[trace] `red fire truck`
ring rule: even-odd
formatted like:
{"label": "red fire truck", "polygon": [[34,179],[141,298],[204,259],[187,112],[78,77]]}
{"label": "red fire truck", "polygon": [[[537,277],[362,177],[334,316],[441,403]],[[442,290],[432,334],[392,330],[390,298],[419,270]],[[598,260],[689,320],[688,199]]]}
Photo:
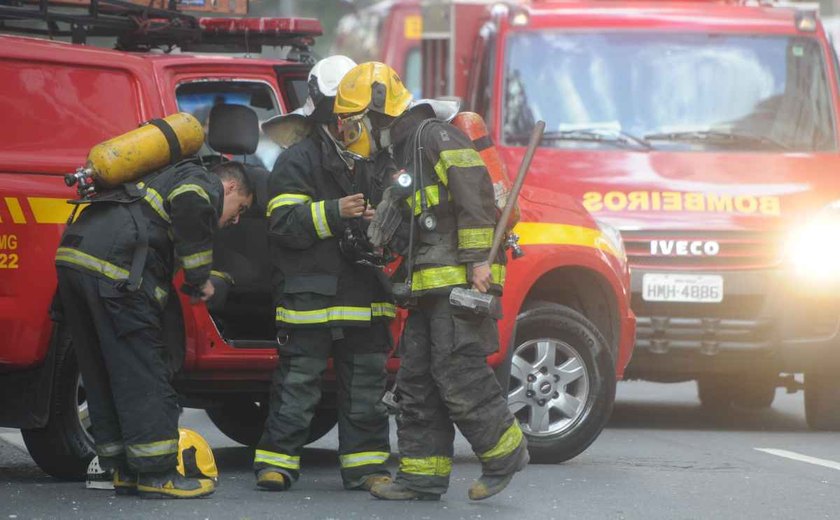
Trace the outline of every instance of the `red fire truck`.
{"label": "red fire truck", "polygon": [[710,410],[728,410],[731,405],[757,408],[770,406],[780,385],[793,392],[804,386],[807,423],[814,429],[840,429],[840,307],[840,249],[835,240],[840,222],[840,159],[838,61],[815,12],[800,4],[788,6],[773,2],[559,1],[525,2],[428,2],[422,6],[423,93],[427,96],[457,96],[487,120],[492,137],[510,167],[521,159],[529,130],[539,118],[547,122],[546,135],[532,165],[527,185],[579,201],[597,217],[621,230],[632,271],[632,306],[638,318],[636,350],[625,377],[664,382],[697,381],[700,402]]}
{"label": "red fire truck", "polygon": [[[0,112],[8,124],[0,125],[0,346],[0,426],[20,428],[31,455],[46,472],[62,478],[80,478],[93,455],[83,382],[79,376],[71,339],[50,321],[49,309],[55,290],[54,253],[71,208],[65,201],[74,195],[61,176],[82,165],[91,146],[135,127],[142,121],[185,110],[204,120],[210,107],[219,102],[249,106],[262,120],[297,107],[306,95],[308,44],[321,30],[317,21],[297,19],[202,19],[145,7],[127,16],[105,0],[98,0],[99,11],[75,20],[64,11],[48,11],[47,18],[55,22],[42,31],[83,43],[86,35],[117,34],[122,52],[21,36],[0,36]],[[577,200],[534,186],[527,187],[518,230],[524,257],[511,262],[508,271],[499,351],[487,359],[510,392],[511,403],[531,442],[535,458],[546,461],[565,460],[583,451],[600,433],[612,409],[616,380],[629,362],[636,321],[629,307],[629,273],[620,236],[610,226],[596,222]],[[237,226],[220,231],[214,259],[222,259],[230,252],[254,269],[249,281],[237,279],[224,307],[210,314],[204,305],[192,306],[183,296],[165,338],[184,358],[174,383],[185,406],[204,408],[223,433],[244,444],[256,444],[266,413],[268,383],[277,360],[264,215],[258,208]],[[333,377],[330,373],[324,380],[325,398],[312,423],[312,440],[326,433],[336,423]],[[257,52],[262,44],[287,46],[289,57],[282,61],[189,53],[185,51],[225,50]],[[7,29],[26,14],[39,22],[45,17],[24,6],[0,8]],[[271,168],[277,152],[259,150],[245,161]],[[203,160],[218,160],[222,148],[202,150]],[[392,375],[399,366],[396,356],[387,363]],[[106,18],[108,24],[95,24],[90,17]],[[27,23],[18,30],[32,32],[34,23]],[[176,45],[181,52],[158,52]]]}

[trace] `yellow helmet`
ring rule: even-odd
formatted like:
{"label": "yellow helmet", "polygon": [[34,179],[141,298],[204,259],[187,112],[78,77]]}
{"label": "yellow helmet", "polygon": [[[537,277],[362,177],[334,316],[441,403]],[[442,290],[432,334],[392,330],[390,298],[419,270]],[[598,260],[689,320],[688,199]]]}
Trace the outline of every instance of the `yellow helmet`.
{"label": "yellow helmet", "polygon": [[393,117],[398,117],[408,108],[412,98],[411,93],[407,90],[396,72],[389,66],[379,62],[365,62],[354,67],[344,75],[338,86],[334,107],[335,114],[340,116],[369,110]]}
{"label": "yellow helmet", "polygon": [[338,86],[333,112],[338,116],[338,129],[343,146],[350,156],[356,158],[367,159],[390,144],[390,131],[386,128],[376,127],[369,116],[371,112],[394,118],[399,117],[410,107],[412,96],[403,84],[398,75],[391,67],[379,62],[368,62],[358,65],[345,74]]}
{"label": "yellow helmet", "polygon": [[182,475],[189,478],[212,478],[214,481],[218,479],[218,471],[213,454],[212,450],[206,440],[196,432],[192,430],[184,428],[179,428],[178,458],[177,471]]}

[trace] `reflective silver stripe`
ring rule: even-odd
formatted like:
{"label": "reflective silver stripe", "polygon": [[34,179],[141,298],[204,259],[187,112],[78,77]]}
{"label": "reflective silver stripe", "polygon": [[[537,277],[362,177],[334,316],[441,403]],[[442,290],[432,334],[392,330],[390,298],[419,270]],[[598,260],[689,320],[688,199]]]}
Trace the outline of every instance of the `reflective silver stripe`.
{"label": "reflective silver stripe", "polygon": [[271,199],[268,204],[267,209],[266,216],[270,216],[271,214],[276,208],[288,205],[296,205],[305,204],[310,202],[313,200],[307,195],[301,194],[283,193]]}
{"label": "reflective silver stripe", "polygon": [[384,302],[372,302],[371,305],[371,315],[374,317],[390,317],[392,318],[396,316],[396,309],[395,305],[390,303]]}
{"label": "reflective silver stripe", "polygon": [[276,309],[276,321],[294,324],[310,324],[325,323],[333,321],[369,321],[371,318],[371,308],[361,307],[338,306],[306,311],[298,311],[279,306]]}
{"label": "reflective silver stripe", "polygon": [[299,470],[300,468],[300,457],[257,449],[255,453],[254,463],[262,462],[274,466],[288,469]]}
{"label": "reflective silver stripe", "polygon": [[311,205],[311,210],[313,222],[318,237],[323,239],[332,237],[333,235],[329,227],[326,215],[325,206],[325,201],[319,201]]}
{"label": "reflective silver stripe", "polygon": [[105,276],[114,280],[126,280],[129,276],[129,271],[108,262],[74,249],[66,247],[58,247],[55,259],[57,263],[67,263],[80,266]]}
{"label": "reflective silver stripe", "polygon": [[125,446],[121,443],[109,443],[105,444],[97,444],[95,448],[97,455],[104,457],[112,457],[121,454],[125,452]]}
{"label": "reflective silver stripe", "polygon": [[[150,187],[146,187],[145,190],[144,199],[159,216],[168,223],[172,222],[163,204],[163,199],[157,191]],[[140,182],[137,187],[142,187]]]}
{"label": "reflective silver stripe", "polygon": [[390,453],[386,452],[362,452],[353,454],[340,455],[340,463],[342,468],[351,468],[365,465],[382,464],[388,460]]}
{"label": "reflective silver stripe", "polygon": [[206,250],[181,258],[182,265],[186,269],[194,269],[205,265],[212,264],[212,250]]}
{"label": "reflective silver stripe", "polygon": [[191,192],[195,193],[204,199],[209,203],[210,199],[208,195],[204,189],[200,186],[193,184],[185,184],[176,188],[169,193],[167,200],[170,202],[176,197],[185,193]]}
{"label": "reflective silver stripe", "polygon": [[143,444],[131,444],[127,446],[127,455],[132,458],[153,457],[162,456],[177,453],[178,449],[178,439],[172,439]]}

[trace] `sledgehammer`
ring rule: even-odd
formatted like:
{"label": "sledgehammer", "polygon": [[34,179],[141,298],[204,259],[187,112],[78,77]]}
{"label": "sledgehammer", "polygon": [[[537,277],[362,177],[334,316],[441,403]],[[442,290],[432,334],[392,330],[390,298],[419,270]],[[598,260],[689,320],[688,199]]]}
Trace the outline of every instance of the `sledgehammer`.
{"label": "sledgehammer", "polygon": [[[505,233],[505,227],[517,200],[535,152],[542,138],[545,126],[545,121],[538,121],[533,130],[524,156],[519,168],[518,173],[502,213],[494,231],[494,236],[487,263],[491,266],[497,255]],[[452,288],[449,299],[451,305],[458,308],[470,310],[477,314],[488,315],[496,319],[500,319],[502,315],[501,308],[501,303],[498,297],[490,294],[480,292],[474,289]]]}

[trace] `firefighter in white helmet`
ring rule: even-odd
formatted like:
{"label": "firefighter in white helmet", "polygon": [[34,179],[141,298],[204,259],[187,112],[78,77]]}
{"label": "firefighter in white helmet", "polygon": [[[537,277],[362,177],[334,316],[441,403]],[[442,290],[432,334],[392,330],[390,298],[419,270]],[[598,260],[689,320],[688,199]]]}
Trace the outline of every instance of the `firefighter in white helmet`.
{"label": "firefighter in white helmet", "polygon": [[338,81],[356,64],[344,56],[333,56],[317,62],[309,76],[309,98],[299,111],[264,123],[264,131],[289,148],[278,159],[269,178],[269,202],[267,210],[280,360],[272,383],[269,415],[253,461],[259,487],[271,490],[286,491],[299,476],[301,450],[307,439],[313,414],[321,397],[321,379],[329,357],[333,357],[337,379],[340,471],[345,489],[369,490],[376,483],[391,482],[385,464],[390,454],[387,415],[379,401],[386,384],[385,362],[392,343],[388,326],[396,311],[387,291],[378,281],[375,260],[366,256],[358,241],[364,239],[364,229],[373,212],[369,203],[381,197],[383,179],[394,171],[389,162],[353,160],[335,139],[336,123],[332,108]]}

